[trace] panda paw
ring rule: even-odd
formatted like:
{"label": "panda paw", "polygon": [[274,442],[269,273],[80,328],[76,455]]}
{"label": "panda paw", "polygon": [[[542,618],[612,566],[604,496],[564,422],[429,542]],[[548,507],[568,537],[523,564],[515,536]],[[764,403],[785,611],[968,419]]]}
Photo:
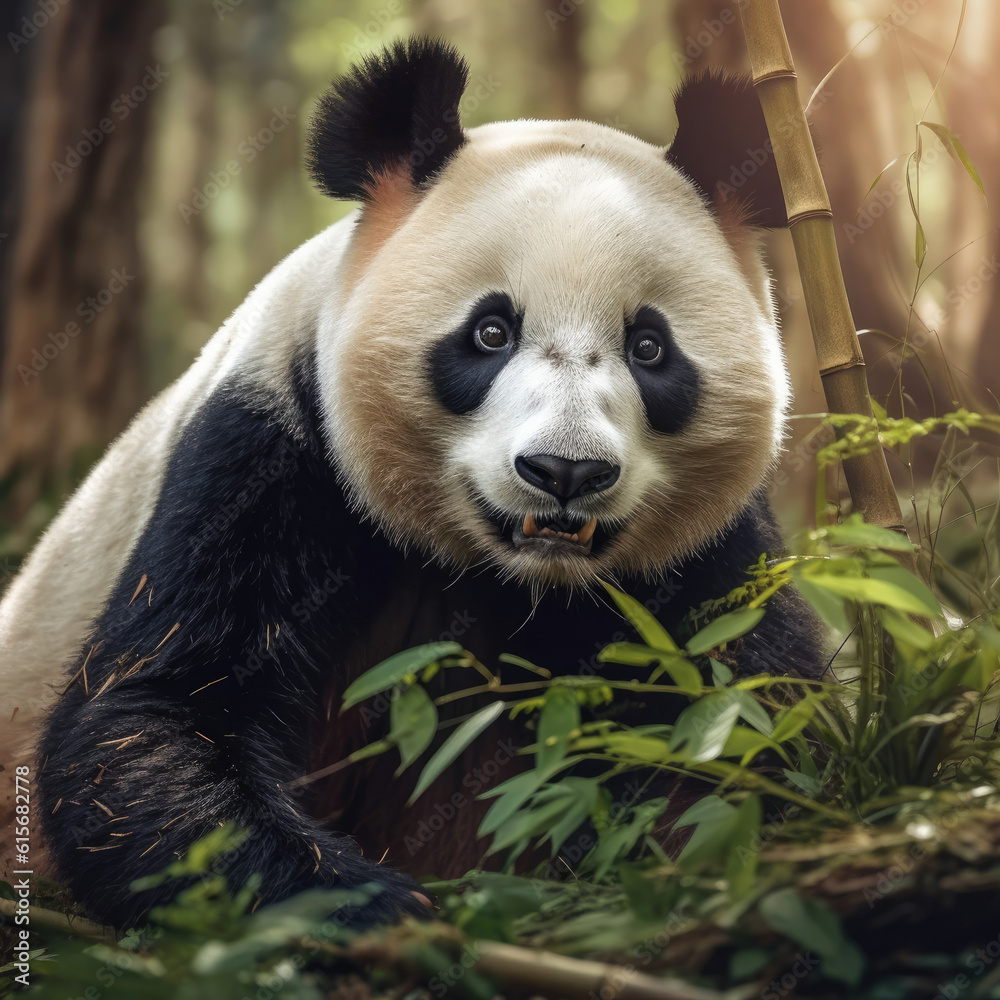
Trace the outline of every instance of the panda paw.
{"label": "panda paw", "polygon": [[408,916],[426,920],[432,918],[435,902],[427,890],[407,874],[376,865],[365,865],[366,871],[352,873],[353,877],[338,881],[338,886],[371,890],[371,897],[367,903],[342,907],[337,913],[337,921],[356,929],[396,923]]}

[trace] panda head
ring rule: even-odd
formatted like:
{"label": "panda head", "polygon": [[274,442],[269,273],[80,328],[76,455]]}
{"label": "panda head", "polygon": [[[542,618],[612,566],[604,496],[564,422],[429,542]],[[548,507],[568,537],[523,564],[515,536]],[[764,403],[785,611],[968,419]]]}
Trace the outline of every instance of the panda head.
{"label": "panda head", "polygon": [[761,108],[748,82],[705,77],[687,84],[678,97],[679,133],[666,151],[597,123],[518,120],[462,130],[457,110],[468,75],[462,58],[440,42],[399,43],[358,66],[322,99],[310,135],[310,171],[324,193],[363,202],[337,277],[336,309],[320,323],[318,354],[319,381],[333,456],[352,498],[396,543],[419,546],[447,564],[488,565],[536,589],[553,584],[579,588],[636,574],[654,574],[704,545],[745,507],[776,459],[789,390],[768,283],[752,227],[786,224]]}

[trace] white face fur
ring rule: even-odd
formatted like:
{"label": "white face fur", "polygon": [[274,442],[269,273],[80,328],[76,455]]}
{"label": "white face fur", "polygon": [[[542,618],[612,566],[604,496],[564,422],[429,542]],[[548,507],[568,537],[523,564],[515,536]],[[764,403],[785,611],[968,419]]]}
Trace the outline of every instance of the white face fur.
{"label": "white face fur", "polygon": [[[609,128],[582,122],[519,121],[470,129],[465,143],[427,190],[399,205],[366,207],[342,272],[341,306],[320,331],[320,380],[337,462],[356,502],[398,541],[420,547],[457,566],[494,563],[504,574],[531,585],[585,586],[631,573],[655,573],[702,546],[745,506],[777,455],[788,397],[787,380],[763,269],[752,244],[729,243],[713,213],[659,149]],[[518,472],[518,459],[534,455],[600,462],[619,469],[616,481],[601,491],[557,495]],[[658,430],[638,381],[650,367],[633,354],[651,315],[659,322],[644,358],[662,342],[668,360],[653,365],[653,404],[686,418],[678,429]],[[511,305],[506,328],[486,330],[487,344],[476,341],[476,306],[488,296]],[[476,405],[457,413],[436,387],[443,382],[453,394],[471,393]],[[540,529],[561,515],[550,533]]]}

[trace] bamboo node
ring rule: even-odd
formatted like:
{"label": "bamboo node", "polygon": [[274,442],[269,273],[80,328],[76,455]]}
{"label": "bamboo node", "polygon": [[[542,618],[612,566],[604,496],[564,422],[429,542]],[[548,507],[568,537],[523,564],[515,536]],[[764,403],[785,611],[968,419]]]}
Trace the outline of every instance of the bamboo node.
{"label": "bamboo node", "polygon": [[797,75],[794,69],[786,68],[780,68],[758,74],[753,74],[752,78],[752,82],[755,87],[762,82],[778,79],[797,79]]}
{"label": "bamboo node", "polygon": [[832,209],[811,209],[802,211],[789,216],[788,221],[789,227],[807,219],[819,218],[826,219],[833,219],[833,214]]}
{"label": "bamboo node", "polygon": [[845,370],[857,367],[865,367],[866,364],[863,358],[853,358],[846,362],[819,369],[821,378],[839,371]]}

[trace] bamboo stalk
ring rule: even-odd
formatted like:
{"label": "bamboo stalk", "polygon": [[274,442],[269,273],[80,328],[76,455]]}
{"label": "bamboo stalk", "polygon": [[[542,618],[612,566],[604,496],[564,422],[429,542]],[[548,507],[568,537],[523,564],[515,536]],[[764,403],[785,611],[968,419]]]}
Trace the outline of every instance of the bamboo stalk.
{"label": "bamboo stalk", "polygon": [[[786,38],[777,0],[739,0],[755,87],[762,106],[781,183],[828,410],[835,413],[853,413],[873,418],[864,362],[846,292],[836,247],[832,211],[803,109],[799,102],[794,65]],[[844,460],[843,468],[854,507],[869,522],[905,533],[901,511],[881,448],[867,454]]]}
{"label": "bamboo stalk", "polygon": [[639,973],[633,968],[568,957],[549,952],[494,942],[476,942],[482,958],[475,964],[476,971],[498,982],[521,987],[541,996],[584,1000],[595,997],[611,997],[617,1000],[720,1000],[721,994],[690,985],[676,979],[656,977]]}
{"label": "bamboo stalk", "polygon": [[[112,927],[101,925],[82,917],[68,916],[59,912],[35,906],[29,906],[27,913],[31,926],[44,927],[72,935],[91,938],[104,943],[113,945],[118,939]],[[18,913],[16,902],[0,898],[0,918],[12,921]]]}

